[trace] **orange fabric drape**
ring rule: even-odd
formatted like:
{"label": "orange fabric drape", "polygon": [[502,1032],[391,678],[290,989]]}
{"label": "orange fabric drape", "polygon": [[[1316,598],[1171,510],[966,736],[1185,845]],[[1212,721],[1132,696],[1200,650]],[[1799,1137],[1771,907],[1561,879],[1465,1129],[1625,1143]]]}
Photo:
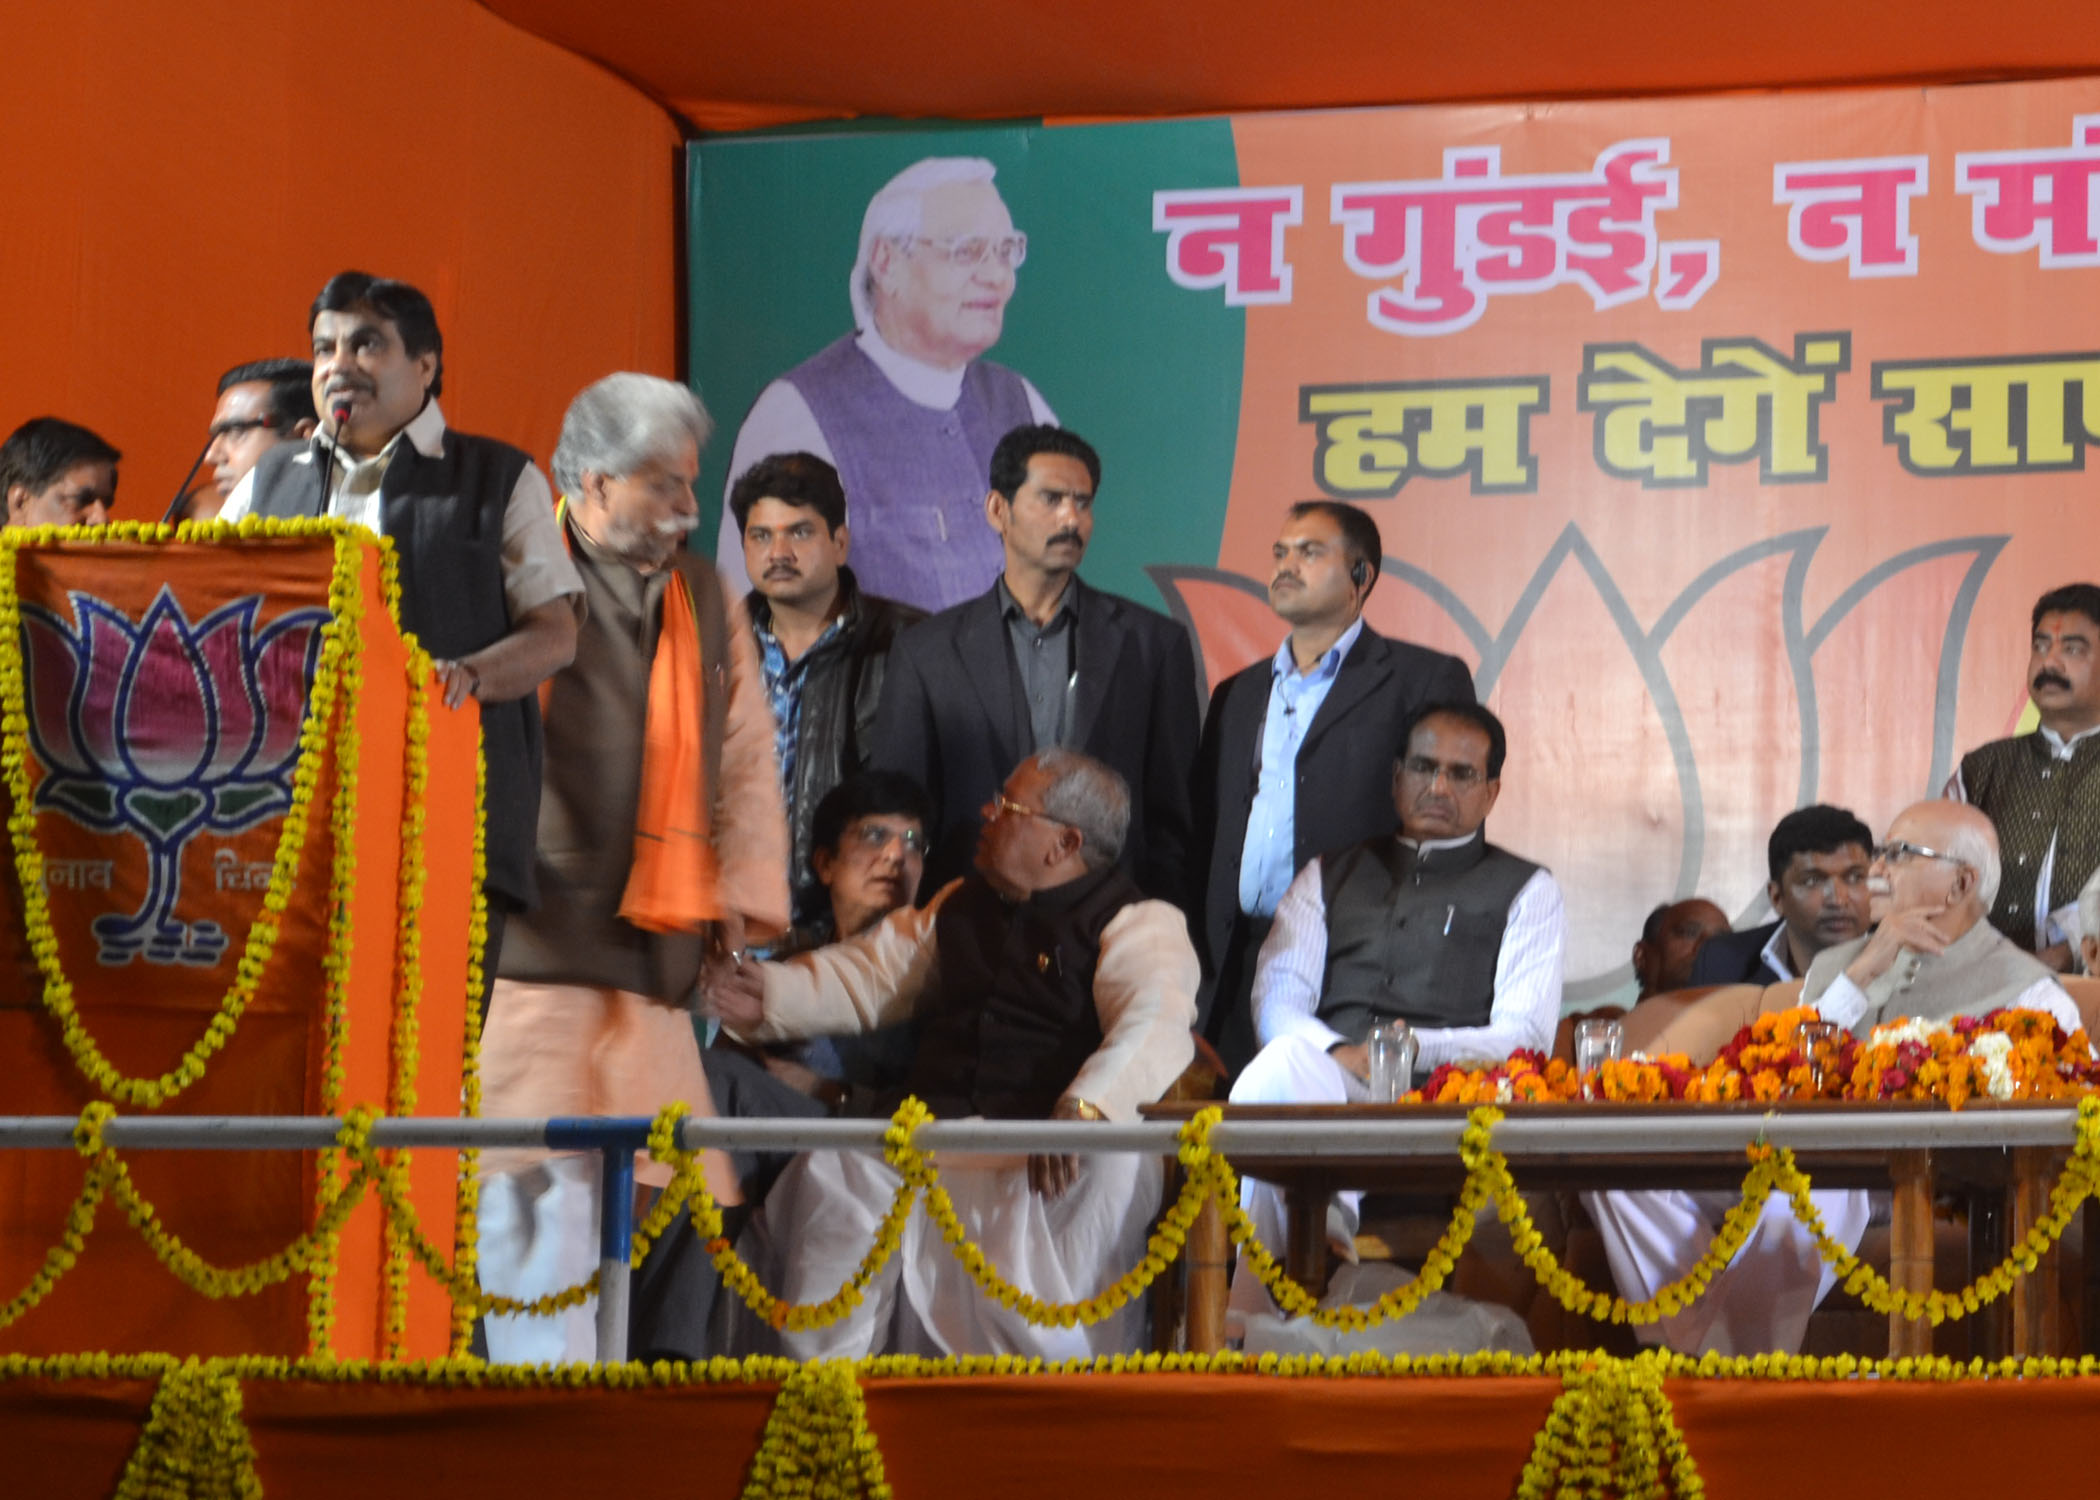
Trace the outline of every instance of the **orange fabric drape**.
{"label": "orange fabric drape", "polygon": [[682,574],[674,571],[664,595],[662,620],[649,686],[633,864],[618,915],[639,928],[657,932],[693,932],[721,916],[709,809],[711,796],[702,743],[705,685],[698,628],[690,591]]}

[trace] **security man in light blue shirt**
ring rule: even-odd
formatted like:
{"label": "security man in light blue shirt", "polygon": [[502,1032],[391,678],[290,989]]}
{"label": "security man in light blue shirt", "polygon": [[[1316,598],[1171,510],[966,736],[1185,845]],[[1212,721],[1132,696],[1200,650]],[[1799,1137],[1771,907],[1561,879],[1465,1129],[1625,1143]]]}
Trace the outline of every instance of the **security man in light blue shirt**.
{"label": "security man in light blue shirt", "polygon": [[1196,851],[1195,869],[1206,872],[1195,923],[1206,959],[1203,1029],[1235,1072],[1256,1050],[1249,998],[1257,955],[1285,889],[1311,857],[1393,831],[1392,771],[1415,713],[1430,702],[1474,700],[1471,672],[1457,658],[1379,635],[1361,617],[1383,561],[1377,524],[1363,510],[1336,501],[1309,501],[1292,506],[1275,546],[1269,602],[1291,631],[1271,660],[1257,662],[1222,683],[1212,698],[1197,762],[1195,827],[1210,844]]}

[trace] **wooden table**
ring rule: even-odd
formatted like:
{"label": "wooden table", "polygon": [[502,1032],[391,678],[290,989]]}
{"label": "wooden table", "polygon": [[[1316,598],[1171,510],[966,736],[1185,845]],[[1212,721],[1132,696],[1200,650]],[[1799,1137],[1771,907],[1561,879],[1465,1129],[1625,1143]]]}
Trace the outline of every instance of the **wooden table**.
{"label": "wooden table", "polygon": [[[1796,1151],[1817,1187],[1881,1190],[1892,1194],[1890,1283],[1922,1295],[1933,1288],[1933,1202],[1936,1192],[1952,1192],[1968,1201],[1970,1279],[1996,1265],[2043,1213],[2067,1148],[1964,1148],[1952,1149]],[[1283,1260],[1290,1275],[1317,1295],[1326,1283],[1325,1208],[1331,1193],[1344,1188],[1419,1195],[1455,1195],[1466,1177],[1456,1149],[1438,1155],[1350,1156],[1230,1153],[1236,1172],[1275,1183],[1284,1193],[1288,1228]],[[1725,1151],[1577,1154],[1506,1151],[1513,1177],[1522,1190],[1739,1189],[1749,1166],[1740,1148]],[[1802,1102],[1718,1104],[1516,1103],[1501,1106],[1511,1119],[1591,1118],[1606,1114],[1653,1120],[1658,1138],[1667,1136],[1672,1118],[1734,1114],[1761,1118],[1772,1113],[1942,1113],[1945,1107],[1931,1102]],[[2017,1282],[2009,1307],[1994,1303],[1969,1319],[1972,1353],[2054,1354],[2059,1320],[2057,1256],[2050,1255],[2039,1272]],[[1213,1202],[1199,1214],[1184,1255],[1187,1346],[1194,1353],[1222,1348],[1231,1249],[1222,1218]],[[1225,1118],[1232,1121],[1380,1119],[1404,1110],[1409,1118],[1464,1118],[1465,1105],[1261,1106],[1225,1106]],[[1890,1315],[1890,1357],[1930,1354],[1932,1324]],[[1147,1119],[1184,1121],[1205,1104],[1182,1102],[1149,1106]],[[2064,1107],[1986,1102],[1968,1104],[1969,1111]],[[1179,1190],[1178,1167],[1168,1193]]]}

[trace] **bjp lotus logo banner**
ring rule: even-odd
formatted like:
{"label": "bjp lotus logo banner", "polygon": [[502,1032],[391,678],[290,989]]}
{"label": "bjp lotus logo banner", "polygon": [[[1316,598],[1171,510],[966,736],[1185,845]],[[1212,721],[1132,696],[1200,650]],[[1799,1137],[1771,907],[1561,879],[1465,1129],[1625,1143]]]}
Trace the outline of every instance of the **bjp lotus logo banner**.
{"label": "bjp lotus logo banner", "polygon": [[[31,751],[45,769],[34,800],[90,832],[130,834],[144,843],[149,859],[141,908],[94,918],[99,962],[216,964],[227,947],[227,933],[217,921],[179,919],[183,850],[198,834],[236,835],[284,813],[326,610],[292,610],[257,629],[261,595],[243,596],[192,621],[165,585],[138,622],[84,592],[69,595],[71,620],[33,603],[22,606],[26,700]],[[65,861],[47,870],[49,880],[107,886],[111,861]],[[219,851],[220,871],[240,864],[231,850]]]}
{"label": "bjp lotus logo banner", "polygon": [[[2043,589],[2100,572],[2084,451],[2100,434],[2100,124],[2100,81],[1956,89],[1355,111],[1129,125],[751,138],[692,148],[693,367],[698,388],[740,437],[709,454],[714,484],[767,433],[796,432],[849,452],[858,439],[811,397],[803,427],[779,426],[779,382],[857,325],[848,301],[863,213],[885,182],[926,158],[982,157],[1026,258],[952,283],[957,305],[1000,313],[962,353],[1023,377],[1039,402],[1102,449],[1105,470],[1085,573],[1185,621],[1211,683],[1274,651],[1284,631],[1265,602],[1269,548],[1289,503],[1324,496],[1361,504],[1381,525],[1387,558],[1367,612],[1373,627],[1460,655],[1510,729],[1511,751],[1490,836],[1554,868],[1569,898],[1569,1003],[1623,996],[1640,920],[1659,901],[1704,894],[1746,923],[1764,918],[1765,837],[1780,814],[1817,799],[1851,807],[1877,829],[1906,801],[1938,792],[1960,754],[2020,720],[2029,607]],[[930,276],[904,289],[935,313],[947,283]]]}

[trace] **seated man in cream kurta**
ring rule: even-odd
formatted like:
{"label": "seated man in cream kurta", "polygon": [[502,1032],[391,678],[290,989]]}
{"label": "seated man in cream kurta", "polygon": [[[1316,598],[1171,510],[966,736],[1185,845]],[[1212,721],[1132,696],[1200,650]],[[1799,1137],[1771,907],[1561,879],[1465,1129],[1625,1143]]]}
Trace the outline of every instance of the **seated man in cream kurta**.
{"label": "seated man in cream kurta", "polygon": [[[974,874],[946,885],[924,910],[901,909],[860,937],[778,963],[746,964],[711,974],[706,1001],[733,1030],[756,1042],[864,1030],[912,1018],[920,1035],[909,1086],[941,1118],[1127,1120],[1170,1085],[1189,1062],[1198,964],[1183,915],[1167,903],[1145,899],[1116,863],[1128,819],[1128,789],[1110,768],[1074,752],[1049,750],[1023,762],[985,812]],[[1073,1157],[942,1157],[942,1175],[970,1237],[1009,1280],[1050,1303],[1088,1298],[1141,1259],[1160,1205],[1161,1163],[1154,1157],[1105,1152]],[[786,1352],[802,1359],[885,1352],[1002,1353],[1066,1359],[1136,1349],[1143,1332],[1137,1303],[1092,1328],[1036,1328],[983,1294],[916,1208],[895,1254],[853,1314],[827,1329],[780,1336]],[[746,1254],[775,1296],[800,1304],[829,1298],[863,1257],[898,1186],[898,1175],[875,1153],[835,1152],[807,1155],[782,1174],[745,1239]]]}
{"label": "seated man in cream kurta", "polygon": [[[2075,1006],[2049,969],[1987,923],[2002,873],[1996,834],[1989,820],[1973,808],[1943,800],[1914,804],[1894,820],[1870,867],[1875,893],[1886,896],[1887,910],[1874,933],[1821,951],[1804,978],[1803,1001],[1864,1039],[1877,1026],[1914,1018],[1939,1023],[2007,1008],[2046,1011],[2070,1034],[2082,1025]],[[1747,1243],[1696,1304],[1660,1324],[1662,1340],[1683,1353],[1798,1352],[1809,1315],[1836,1280],[1785,1200],[1775,1194]],[[1704,1254],[1731,1195],[1645,1192],[1586,1195],[1623,1296],[1644,1300],[1684,1273]],[[1831,1190],[1812,1194],[1830,1235],[1855,1249],[1868,1223],[1866,1192]]]}

